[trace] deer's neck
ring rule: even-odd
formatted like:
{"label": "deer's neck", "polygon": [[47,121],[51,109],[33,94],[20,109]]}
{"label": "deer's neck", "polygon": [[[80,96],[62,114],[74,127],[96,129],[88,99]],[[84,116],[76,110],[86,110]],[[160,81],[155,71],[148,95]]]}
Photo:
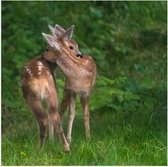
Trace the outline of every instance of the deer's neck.
{"label": "deer's neck", "polygon": [[57,63],[58,65],[62,70],[67,77],[79,78],[83,77],[82,78],[88,77],[93,75],[93,66],[92,61],[89,60],[91,59],[83,58],[80,59],[79,57],[80,60],[80,63],[73,61],[71,58],[64,54],[63,54],[57,59]]}
{"label": "deer's neck", "polygon": [[57,65],[56,63],[51,62],[44,58],[44,54],[43,53],[41,58],[43,62],[44,61],[46,63],[52,73],[54,71]]}

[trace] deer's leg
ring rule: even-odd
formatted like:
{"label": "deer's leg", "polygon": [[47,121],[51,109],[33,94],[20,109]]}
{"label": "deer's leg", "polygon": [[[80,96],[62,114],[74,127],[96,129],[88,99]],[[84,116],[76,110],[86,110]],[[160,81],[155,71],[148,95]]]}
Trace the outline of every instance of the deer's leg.
{"label": "deer's leg", "polygon": [[43,148],[44,143],[47,135],[48,125],[48,119],[47,115],[44,111],[42,107],[41,101],[40,100],[36,98],[33,98],[28,100],[29,105],[37,120],[38,121],[40,137],[39,138],[39,147],[42,148]]}
{"label": "deer's leg", "polygon": [[58,111],[58,105],[55,100],[57,99],[57,96],[53,96],[55,95],[51,96],[49,96],[53,98],[51,99],[52,98],[48,99],[49,113],[51,122],[55,128],[56,129],[56,133],[57,133],[60,139],[64,146],[64,150],[66,151],[70,151],[69,146],[69,144],[68,144],[63,131],[61,124],[60,117]]}
{"label": "deer's leg", "polygon": [[69,100],[69,90],[65,89],[64,92],[64,96],[62,101],[61,104],[60,118],[61,122],[63,122],[63,120],[64,114],[67,108]]}
{"label": "deer's leg", "polygon": [[85,128],[86,139],[90,139],[90,120],[89,105],[89,97],[84,95],[83,96],[82,94],[80,98],[82,106],[84,114],[84,118]]}
{"label": "deer's leg", "polygon": [[49,138],[50,142],[52,142],[53,144],[54,140],[54,126],[50,117],[50,113],[48,116],[49,124]]}
{"label": "deer's leg", "polygon": [[71,141],[71,136],[72,130],[73,122],[75,115],[75,108],[76,94],[74,92],[70,92],[69,97],[69,107],[68,120],[67,135],[67,140],[69,144]]}

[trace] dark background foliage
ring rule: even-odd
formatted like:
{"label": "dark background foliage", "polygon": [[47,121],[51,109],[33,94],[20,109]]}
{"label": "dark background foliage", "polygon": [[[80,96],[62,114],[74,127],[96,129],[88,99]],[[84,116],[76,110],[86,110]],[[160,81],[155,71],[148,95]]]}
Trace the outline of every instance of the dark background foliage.
{"label": "dark background foliage", "polygon": [[[2,131],[5,135],[10,128],[27,119],[33,120],[29,115],[30,114],[24,102],[20,88],[20,73],[25,63],[36,56],[41,54],[45,49],[46,44],[42,37],[41,32],[49,33],[48,24],[53,26],[57,23],[66,28],[73,24],[75,25],[75,29],[73,37],[78,43],[80,48],[83,53],[92,55],[97,65],[98,73],[96,85],[90,103],[91,115],[102,115],[107,114],[115,116],[113,122],[117,124],[117,120],[125,121],[138,129],[140,127],[153,130],[156,132],[163,131],[163,138],[158,138],[166,144],[166,92],[167,88],[166,83],[166,70],[167,20],[166,16],[167,8],[166,2],[131,2],[127,1],[123,2],[107,2],[103,1],[85,2],[42,2],[2,2]],[[63,73],[57,68],[59,95],[61,100],[64,81]],[[159,137],[159,133],[154,134]],[[120,119],[124,117],[124,120]]]}

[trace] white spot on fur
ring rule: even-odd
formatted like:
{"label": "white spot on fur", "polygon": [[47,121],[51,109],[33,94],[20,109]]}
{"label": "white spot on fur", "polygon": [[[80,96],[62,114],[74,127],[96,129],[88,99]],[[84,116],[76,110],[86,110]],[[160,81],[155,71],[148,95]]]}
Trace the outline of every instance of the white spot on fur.
{"label": "white spot on fur", "polygon": [[38,66],[42,66],[43,65],[39,60],[37,63]]}
{"label": "white spot on fur", "polygon": [[42,66],[38,66],[38,70],[41,71],[42,70]]}
{"label": "white spot on fur", "polygon": [[33,75],[30,69],[26,66],[26,70],[30,76],[34,76]]}
{"label": "white spot on fur", "polygon": [[46,92],[42,91],[40,96],[41,96],[42,101],[45,97],[45,93]]}
{"label": "white spot on fur", "polygon": [[46,89],[48,86],[48,82],[47,82],[44,87],[41,91],[41,94],[40,95],[42,100],[48,96],[46,90]]}
{"label": "white spot on fur", "polygon": [[50,74],[47,70],[47,75],[50,76]]}
{"label": "white spot on fur", "polygon": [[51,73],[47,71],[47,75],[52,78],[52,77]]}

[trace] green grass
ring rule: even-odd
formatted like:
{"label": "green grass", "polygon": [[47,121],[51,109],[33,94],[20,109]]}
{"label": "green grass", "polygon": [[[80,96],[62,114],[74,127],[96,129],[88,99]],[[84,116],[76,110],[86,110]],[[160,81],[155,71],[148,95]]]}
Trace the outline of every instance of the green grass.
{"label": "green grass", "polygon": [[[167,60],[167,9],[166,2],[144,2],[139,5],[139,2],[79,2],[4,2],[2,4],[2,97],[2,165],[113,165],[166,165],[167,151],[167,126]],[[90,142],[85,142],[84,126],[81,108],[78,100],[77,111],[77,115],[74,122],[73,133],[73,140],[71,146],[71,154],[64,154],[62,146],[57,136],[53,145],[47,140],[43,151],[37,150],[37,145],[38,133],[37,124],[34,118],[23,101],[23,96],[20,87],[20,74],[24,64],[37,55],[43,53],[47,43],[42,39],[41,32],[49,32],[47,25],[52,25],[59,24],[66,28],[72,24],[76,26],[73,37],[77,42],[82,53],[92,55],[97,65],[98,75],[96,81],[96,85],[92,95],[90,103],[91,117],[91,138]],[[65,80],[64,74],[57,67],[57,84],[59,101],[62,99]],[[64,128],[66,133],[66,121],[64,121]]]}
{"label": "green grass", "polygon": [[[82,112],[78,111],[74,122],[73,133],[72,135],[73,139],[71,146],[71,154],[64,153],[63,148],[57,136],[54,143],[50,143],[47,138],[44,149],[40,152],[37,148],[37,143],[38,135],[37,126],[33,117],[28,110],[25,110],[18,124],[14,123],[3,130],[2,141],[2,165],[68,165],[166,165],[166,116],[165,118],[166,112],[144,113],[140,111],[120,113],[118,112],[108,112],[104,113],[94,112],[91,113],[91,139],[89,142],[85,141],[84,126]],[[64,129],[66,129],[66,125],[64,123]]]}

